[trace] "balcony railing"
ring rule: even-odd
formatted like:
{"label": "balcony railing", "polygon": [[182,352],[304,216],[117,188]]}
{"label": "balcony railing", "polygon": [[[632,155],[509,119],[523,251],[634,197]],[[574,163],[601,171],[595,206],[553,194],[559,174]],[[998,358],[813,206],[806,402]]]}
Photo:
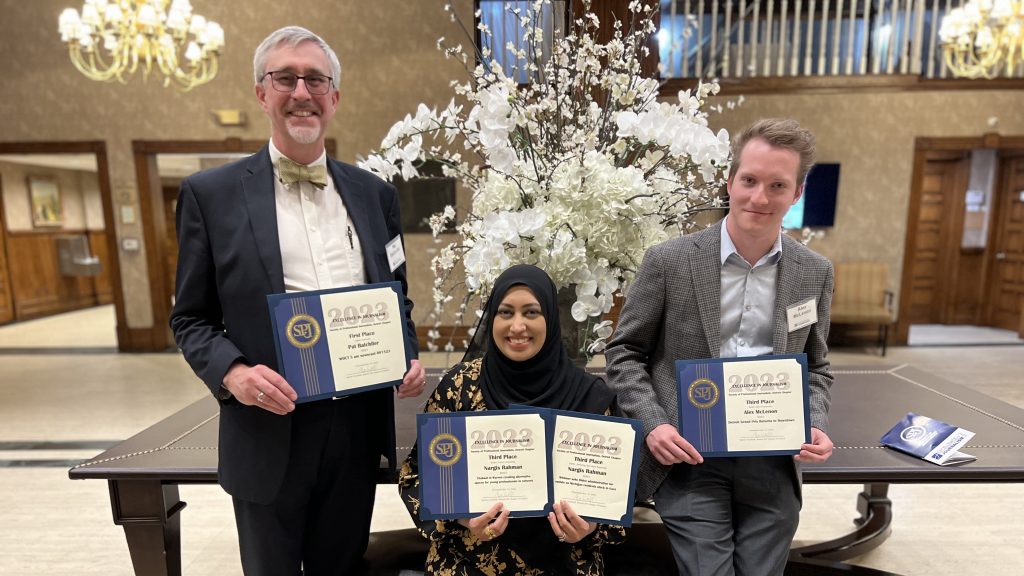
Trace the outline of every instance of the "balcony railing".
{"label": "balcony railing", "polygon": [[[668,97],[693,86],[695,79],[718,79],[724,93],[811,91],[847,91],[861,88],[902,90],[926,88],[1024,88],[1024,62],[1001,68],[996,79],[984,80],[956,79],[945,60],[939,33],[943,17],[964,0],[645,0],[660,3],[659,29],[651,44],[657,46],[658,62],[650,66],[665,81],[661,92]],[[527,65],[533,54],[524,59],[516,53],[527,48],[522,40],[525,30],[516,9],[525,14],[532,2],[527,0],[476,0],[476,24],[484,24],[491,33],[487,38],[476,37],[479,45],[488,47],[488,55],[525,83],[530,75]],[[546,57],[552,42],[563,34],[572,12],[572,3],[567,0],[556,0],[544,5],[539,23],[543,31],[540,49]],[[603,25],[609,25],[617,12],[608,6],[623,8],[629,0],[593,0],[603,6]]]}
{"label": "balcony railing", "polygon": [[[914,75],[926,79],[954,78],[945,61],[938,32],[943,17],[960,3],[956,0],[661,0],[661,22],[658,38],[662,78],[713,78],[730,79],[774,77]],[[1024,79],[1024,63],[1013,68],[1005,67],[1000,77]]]}

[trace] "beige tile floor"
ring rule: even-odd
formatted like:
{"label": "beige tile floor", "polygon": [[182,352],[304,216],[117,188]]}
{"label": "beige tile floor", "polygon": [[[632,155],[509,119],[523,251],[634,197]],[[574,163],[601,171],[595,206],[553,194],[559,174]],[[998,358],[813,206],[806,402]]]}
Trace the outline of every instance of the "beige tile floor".
{"label": "beige tile floor", "polygon": [[[0,328],[0,441],[117,440],[131,435],[207,393],[177,354],[116,354],[112,308],[102,307]],[[878,549],[858,559],[854,563],[908,575],[1024,574],[1024,485],[896,485],[889,490],[896,511],[892,537]],[[65,467],[0,467],[0,575],[128,576],[133,572],[122,530],[112,524],[106,485],[99,481],[69,481]],[[991,347],[893,348],[884,360],[866,350],[833,350],[833,364],[847,365],[912,364],[1024,408],[1024,346],[995,346]],[[188,506],[182,514],[182,569],[187,576],[241,575],[229,499],[215,486],[182,486],[181,493]],[[810,542],[847,532],[855,515],[854,502],[860,486],[805,486],[805,505],[797,541]],[[373,525],[375,530],[412,526],[392,486],[380,486]],[[85,459],[100,450],[0,450],[0,460],[49,459]],[[451,361],[440,354],[423,358],[429,366],[443,367]]]}

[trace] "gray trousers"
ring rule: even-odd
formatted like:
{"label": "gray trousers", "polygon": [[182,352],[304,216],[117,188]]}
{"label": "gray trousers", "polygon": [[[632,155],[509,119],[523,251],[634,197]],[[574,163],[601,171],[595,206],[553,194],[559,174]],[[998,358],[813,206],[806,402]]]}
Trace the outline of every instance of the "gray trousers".
{"label": "gray trousers", "polygon": [[655,506],[665,525],[680,574],[687,576],[763,576],[783,574],[792,540],[798,526],[801,498],[795,467],[791,456],[770,456],[766,457],[709,458],[699,465],[677,464],[654,495]]}

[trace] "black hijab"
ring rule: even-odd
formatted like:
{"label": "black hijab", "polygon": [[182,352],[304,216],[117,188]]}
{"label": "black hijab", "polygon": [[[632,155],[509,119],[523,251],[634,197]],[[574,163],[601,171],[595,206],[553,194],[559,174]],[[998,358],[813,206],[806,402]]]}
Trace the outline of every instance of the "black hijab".
{"label": "black hijab", "polygon": [[[467,359],[476,357],[483,350],[481,386],[487,408],[491,410],[505,409],[511,404],[517,404],[593,413],[604,413],[615,396],[603,380],[575,366],[569,357],[562,340],[557,303],[557,293],[554,283],[544,271],[532,265],[515,265],[503,272],[496,280],[467,355]],[[509,359],[498,348],[492,335],[493,320],[506,293],[514,286],[526,286],[539,302],[546,325],[546,338],[539,352],[533,357],[522,362]]]}

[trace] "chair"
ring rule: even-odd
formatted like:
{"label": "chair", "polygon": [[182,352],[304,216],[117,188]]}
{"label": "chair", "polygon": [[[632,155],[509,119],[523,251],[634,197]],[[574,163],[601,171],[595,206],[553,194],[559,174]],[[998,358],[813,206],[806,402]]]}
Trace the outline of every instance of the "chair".
{"label": "chair", "polygon": [[889,326],[894,322],[893,303],[893,293],[888,287],[889,278],[886,264],[880,262],[863,261],[835,263],[835,286],[831,310],[831,324],[870,325],[878,325],[878,339],[881,355],[885,356]]}

